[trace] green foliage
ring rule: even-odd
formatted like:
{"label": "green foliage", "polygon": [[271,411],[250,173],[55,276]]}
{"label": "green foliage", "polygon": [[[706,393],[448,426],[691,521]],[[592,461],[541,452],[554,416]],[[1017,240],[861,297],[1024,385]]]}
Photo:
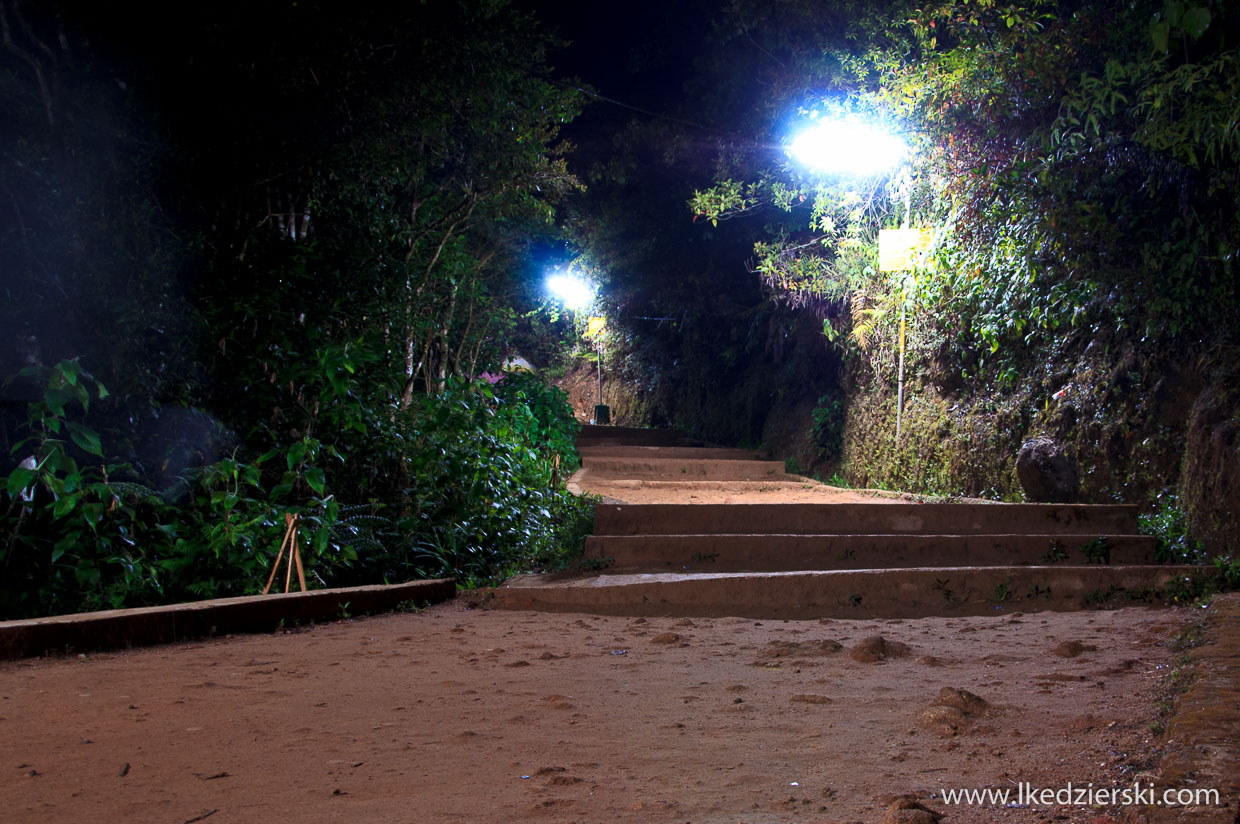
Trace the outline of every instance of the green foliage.
{"label": "green foliage", "polygon": [[495,389],[497,397],[508,404],[522,404],[531,412],[533,428],[523,435],[538,446],[541,453],[559,456],[561,474],[566,477],[581,466],[574,445],[580,426],[573,416],[567,394],[561,389],[547,383],[536,374],[520,371],[507,374]]}
{"label": "green foliage", "polygon": [[[867,344],[895,339],[896,314],[889,307],[903,303],[915,330],[945,334],[957,348],[979,352],[979,367],[1010,371],[1029,348],[1054,342],[1076,329],[1127,331],[1146,340],[1190,340],[1209,329],[1234,329],[1239,303],[1233,260],[1240,181],[1234,159],[1240,152],[1240,42],[1235,39],[1235,9],[1208,3],[1168,3],[1151,21],[1147,8],[1105,0],[1066,8],[1037,0],[1009,5],[949,0],[928,4],[852,3],[842,24],[836,12],[786,0],[773,4],[735,3],[729,16],[745,22],[735,34],[753,39],[753,20],[781,20],[786,24],[763,44],[782,64],[755,110],[782,140],[790,110],[828,115],[885,110],[913,140],[916,150],[906,169],[887,180],[812,176],[788,162],[772,169],[768,155],[750,154],[727,167],[715,188],[697,192],[689,208],[712,219],[737,216],[763,208],[800,215],[799,227],[774,221],[754,247],[756,269],[773,298],[826,315],[833,339]],[[935,228],[929,259],[897,285],[875,267],[875,232],[907,216],[902,199],[911,202],[913,223]],[[837,89],[835,96],[806,92],[816,88]]]}
{"label": "green foliage", "polygon": [[823,395],[812,411],[814,441],[825,460],[837,460],[842,453],[846,415],[846,407],[844,397],[837,395]]}
{"label": "green foliage", "polygon": [[1040,559],[1039,563],[1046,564],[1052,564],[1067,560],[1068,556],[1067,552],[1062,545],[1057,539],[1052,539],[1050,548]]}
{"label": "green foliage", "polygon": [[1163,563],[1190,564],[1200,563],[1203,557],[1204,547],[1200,542],[1193,540],[1189,532],[1186,516],[1180,506],[1178,496],[1170,491],[1165,491],[1158,496],[1157,507],[1154,511],[1139,516],[1139,529],[1142,534],[1155,536],[1158,540],[1156,555],[1158,561]]}
{"label": "green foliage", "polygon": [[1218,574],[1218,584],[1219,591],[1232,591],[1240,589],[1240,560],[1230,555],[1218,556],[1213,559],[1213,564]]}
{"label": "green foliage", "polygon": [[1087,564],[1101,564],[1105,565],[1110,564],[1111,552],[1111,548],[1107,538],[1100,536],[1085,543],[1082,547],[1082,553]]}
{"label": "green foliage", "polygon": [[579,546],[565,547],[581,538],[582,520],[590,508],[558,486],[551,487],[552,466],[540,452],[544,432],[568,427],[566,403],[557,419],[548,419],[544,430],[530,407],[514,400],[499,404],[489,388],[452,383],[443,395],[424,396],[410,410],[411,443],[405,458],[409,479],[418,496],[411,500],[406,526],[416,544],[411,555],[394,560],[435,575],[454,575],[470,586],[519,569],[552,564],[555,558],[581,551]]}
{"label": "green foliage", "polygon": [[[488,582],[520,570],[565,568],[579,555],[593,524],[593,500],[570,495],[562,484],[563,472],[577,460],[570,441],[575,425],[562,394],[531,376],[514,381],[499,398],[487,386],[451,381],[443,394],[418,396],[410,409],[396,418],[370,420],[360,435],[343,428],[332,445],[305,434],[248,461],[235,455],[192,470],[171,491],[188,490],[179,502],[142,484],[130,466],[102,463],[101,437],[87,425],[86,408],[107,392],[73,361],[39,372],[46,382],[42,398],[30,404],[24,437],[13,449],[20,462],[3,481],[3,565],[7,572],[0,587],[0,616],[16,617],[254,593],[261,589],[286,530],[286,515],[299,515],[298,540],[308,576],[319,587],[435,576],[457,577],[465,586]],[[337,496],[351,489],[341,481],[392,457],[387,451],[393,441],[405,444],[388,469],[402,484],[369,489],[390,498],[342,504]],[[566,448],[559,481],[553,485],[552,454]],[[361,435],[374,446],[360,453]],[[352,395],[345,385],[336,402]]]}
{"label": "green foliage", "polygon": [[1213,572],[1194,574],[1175,579],[1168,583],[1161,594],[1174,603],[1206,605],[1216,594],[1240,589],[1240,561],[1229,555],[1215,556],[1212,562]]}
{"label": "green foliage", "polygon": [[10,448],[17,464],[4,480],[2,532],[4,579],[0,608],[6,616],[31,614],[50,606],[73,609],[81,602],[97,608],[123,605],[130,593],[158,592],[160,585],[151,565],[146,562],[148,548],[143,540],[150,526],[146,511],[149,501],[136,496],[122,496],[108,480],[124,471],[124,466],[101,464],[102,446],[99,434],[84,423],[93,395],[97,402],[108,397],[107,390],[73,360],[48,368],[27,368],[18,377],[42,382],[41,398],[31,402],[19,433],[25,435]]}

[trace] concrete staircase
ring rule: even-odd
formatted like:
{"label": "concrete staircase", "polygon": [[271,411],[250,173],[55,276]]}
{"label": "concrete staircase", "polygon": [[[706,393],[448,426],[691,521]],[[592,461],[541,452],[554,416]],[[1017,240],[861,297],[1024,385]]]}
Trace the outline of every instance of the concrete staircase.
{"label": "concrete staircase", "polygon": [[[711,616],[728,615],[758,618],[911,617],[1107,607],[1161,599],[1169,588],[1204,569],[1155,564],[1156,539],[1137,534],[1137,508],[1125,505],[1064,505],[920,502],[910,496],[838,490],[785,474],[782,462],[764,460],[753,451],[709,448],[668,431],[587,426],[577,442],[584,464],[573,480],[580,490],[607,489],[609,502],[596,505],[595,534],[587,539],[581,571],[549,576],[522,576],[493,591],[493,605],[508,608],[627,615]],[[681,503],[721,487],[751,493],[740,503]],[[809,503],[761,503],[782,488],[809,489],[817,497]],[[618,499],[629,483],[674,502],[633,504]]]}

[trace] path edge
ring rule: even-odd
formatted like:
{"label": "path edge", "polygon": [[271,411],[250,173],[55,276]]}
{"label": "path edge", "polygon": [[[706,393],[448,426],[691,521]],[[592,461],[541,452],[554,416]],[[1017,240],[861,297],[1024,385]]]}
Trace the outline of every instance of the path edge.
{"label": "path edge", "polygon": [[245,596],[159,606],[84,613],[0,622],[0,660],[11,660],[53,653],[84,652],[145,646],[220,634],[270,632],[284,623],[319,621],[343,616],[385,612],[409,601],[419,607],[448,600],[456,595],[456,585],[453,579],[433,579],[386,585],[372,585],[281,594]]}

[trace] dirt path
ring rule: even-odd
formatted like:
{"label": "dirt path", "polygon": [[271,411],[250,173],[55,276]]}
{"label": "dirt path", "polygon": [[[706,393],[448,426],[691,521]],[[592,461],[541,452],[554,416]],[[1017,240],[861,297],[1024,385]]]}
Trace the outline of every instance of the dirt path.
{"label": "dirt path", "polygon": [[[315,626],[288,633],[238,637],[118,653],[0,664],[0,786],[5,822],[418,822],[742,822],[888,822],[934,824],[933,814],[913,808],[889,811],[905,795],[957,824],[1059,822],[1094,824],[1119,821],[1114,807],[949,806],[941,796],[945,788],[1120,787],[1157,780],[1159,704],[1182,655],[1170,642],[1198,614],[1186,609],[1125,608],[1121,610],[905,620],[758,621],[739,618],[630,618],[472,609],[479,598],[469,593],[422,612]],[[680,487],[643,479],[612,491],[630,501],[668,501],[698,494],[703,502],[849,500],[861,494],[780,479],[743,487],[727,480]]]}
{"label": "dirt path", "polygon": [[[1148,765],[1160,677],[1174,661],[1166,642],[1188,618],[1187,612],[1151,609],[900,621],[757,622],[743,619],[633,619],[470,610],[462,597],[429,610],[313,627],[287,634],[242,637],[77,658],[0,665],[0,786],[7,822],[190,822],[330,821],[761,822],[881,821],[892,797],[910,793],[954,822],[1102,822],[1099,809],[949,808],[935,795],[943,788],[1128,783]],[[965,689],[990,706],[962,719],[941,708],[926,715],[946,687]],[[875,661],[851,652],[878,633],[893,657]],[[962,724],[959,734],[949,735],[944,719]]]}

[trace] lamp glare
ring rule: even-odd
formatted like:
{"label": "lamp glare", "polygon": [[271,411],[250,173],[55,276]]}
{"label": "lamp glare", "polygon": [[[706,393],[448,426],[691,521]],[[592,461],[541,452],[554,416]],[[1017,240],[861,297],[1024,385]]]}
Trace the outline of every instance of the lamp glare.
{"label": "lamp glare", "polygon": [[895,135],[875,125],[855,120],[832,120],[818,122],[808,126],[795,136],[789,147],[789,152],[795,160],[812,170],[825,173],[866,176],[875,175],[891,170],[903,160],[908,152],[908,147]]}
{"label": "lamp glare", "polygon": [[589,305],[593,298],[593,290],[589,284],[578,278],[563,274],[551,275],[547,280],[547,287],[554,295],[560,299],[567,308],[574,310],[579,310]]}

